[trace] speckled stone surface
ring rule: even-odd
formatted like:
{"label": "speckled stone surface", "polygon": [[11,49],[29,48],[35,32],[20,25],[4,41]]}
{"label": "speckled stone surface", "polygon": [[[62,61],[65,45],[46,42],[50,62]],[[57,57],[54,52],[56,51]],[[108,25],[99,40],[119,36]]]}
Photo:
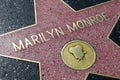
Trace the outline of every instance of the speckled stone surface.
{"label": "speckled stone surface", "polygon": [[120,46],[120,19],[119,17],[116,21],[116,22],[112,31],[109,37],[116,45]]}
{"label": "speckled stone surface", "polygon": [[39,72],[40,68],[39,70],[39,64],[37,63],[30,62],[17,59],[5,57],[4,56],[0,56],[0,80],[40,80],[40,76]]}
{"label": "speckled stone surface", "polygon": [[2,0],[0,3],[0,34],[6,33],[14,30],[22,28],[26,26],[30,26],[29,25],[35,24],[34,4],[34,0]]}
{"label": "speckled stone surface", "polygon": [[[32,27],[14,32],[6,35],[0,36],[0,52],[3,56],[4,55],[12,56],[41,62],[42,74],[42,80],[84,80],[86,75],[90,72],[99,74],[108,75],[116,77],[120,77],[120,48],[113,44],[107,37],[120,13],[120,0],[113,0],[110,2],[101,5],[76,12],[75,12],[67,6],[60,0],[36,0],[37,21],[37,25]],[[109,20],[96,24],[91,27],[86,28],[82,30],[79,30],[75,32],[71,33],[67,33],[65,29],[65,34],[64,36],[56,37],[47,42],[34,45],[20,51],[15,52],[13,46],[12,47],[12,42],[18,43],[18,40],[24,40],[24,38],[30,38],[31,35],[36,35],[41,32],[43,32],[47,30],[51,30],[52,28],[56,28],[60,27],[64,28],[65,24],[70,24],[80,19],[83,19],[100,13],[104,12],[109,16]],[[79,71],[73,70],[66,66],[63,62],[61,58],[61,52],[62,48],[65,44],[66,43],[75,39],[79,40],[77,39],[83,40],[91,44],[94,48],[96,52],[97,58],[95,63],[92,67],[88,69],[83,71]]]}
{"label": "speckled stone surface", "polygon": [[88,7],[94,6],[101,3],[106,2],[111,0],[85,0],[87,1],[83,0],[62,0],[75,10],[77,11]]}
{"label": "speckled stone surface", "polygon": [[120,79],[115,78],[107,76],[99,75],[90,73],[86,79],[87,80],[120,80]]}

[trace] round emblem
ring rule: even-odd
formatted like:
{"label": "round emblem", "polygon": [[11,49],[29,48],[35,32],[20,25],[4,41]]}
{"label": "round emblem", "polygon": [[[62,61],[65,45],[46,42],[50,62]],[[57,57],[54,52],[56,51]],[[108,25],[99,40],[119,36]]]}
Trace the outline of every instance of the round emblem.
{"label": "round emblem", "polygon": [[73,69],[80,70],[84,70],[90,68],[94,63],[96,59],[96,56],[95,51],[91,45],[84,41],[78,40],[74,40],[72,41],[71,41],[64,45],[64,46],[61,53],[62,59],[65,64],[69,67]]}

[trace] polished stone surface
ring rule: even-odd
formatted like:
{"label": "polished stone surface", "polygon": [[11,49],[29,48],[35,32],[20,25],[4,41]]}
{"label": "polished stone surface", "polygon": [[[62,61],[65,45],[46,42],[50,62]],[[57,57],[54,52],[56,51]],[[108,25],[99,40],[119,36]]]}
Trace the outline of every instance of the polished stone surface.
{"label": "polished stone surface", "polygon": [[107,76],[99,75],[90,73],[87,78],[86,80],[120,80],[120,77],[119,79]]}
{"label": "polished stone surface", "polygon": [[116,25],[112,26],[114,27],[109,37],[113,42],[120,46],[120,17],[117,21],[118,22],[114,24]]}
{"label": "polished stone surface", "polygon": [[35,24],[35,20],[34,7],[34,0],[1,0],[0,3],[0,34],[2,34],[15,30],[25,27],[30,25]]}
{"label": "polished stone surface", "polygon": [[77,11],[91,6],[95,6],[95,5],[109,1],[111,0],[63,0],[63,1],[73,8],[73,9]]}
{"label": "polished stone surface", "polygon": [[39,65],[40,64],[31,62],[15,59],[6,57],[0,56],[0,80],[40,80],[39,69]]}

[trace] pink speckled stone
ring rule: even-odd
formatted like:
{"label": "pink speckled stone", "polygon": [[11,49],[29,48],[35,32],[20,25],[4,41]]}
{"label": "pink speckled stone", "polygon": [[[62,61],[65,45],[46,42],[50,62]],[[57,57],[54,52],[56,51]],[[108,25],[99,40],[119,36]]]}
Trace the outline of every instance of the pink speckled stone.
{"label": "pink speckled stone", "polygon": [[[9,34],[0,37],[0,53],[4,55],[12,56],[41,62],[42,74],[42,79],[45,80],[84,80],[85,77],[89,72],[108,75],[118,77],[120,77],[120,48],[119,48],[115,45],[108,39],[107,40],[107,36],[112,28],[117,18],[120,13],[120,0],[114,0],[111,2],[100,5],[99,6],[87,9],[77,12],[75,12],[68,7],[59,0],[36,0],[37,21],[37,25],[32,27]],[[103,24],[98,24],[94,25],[91,27],[76,31],[71,34],[66,32],[67,33],[63,36],[57,37],[47,42],[40,44],[38,44],[32,47],[16,52],[15,52],[11,43],[12,42],[18,42],[18,40],[24,40],[25,37],[29,38],[29,36],[48,30],[50,30],[53,28],[60,27],[64,28],[65,24],[69,24],[76,21],[80,19],[83,19],[101,12],[106,12],[110,19],[109,20],[102,23]],[[97,55],[97,59],[94,65],[89,69],[83,71],[79,71],[73,70],[66,66],[63,62],[61,58],[61,50],[65,43],[69,41],[76,39],[81,39],[91,44],[95,49]]]}

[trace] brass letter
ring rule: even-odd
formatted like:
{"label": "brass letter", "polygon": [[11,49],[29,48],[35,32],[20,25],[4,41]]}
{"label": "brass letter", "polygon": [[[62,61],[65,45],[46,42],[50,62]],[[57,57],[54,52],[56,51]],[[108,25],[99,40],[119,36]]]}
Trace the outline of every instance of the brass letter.
{"label": "brass letter", "polygon": [[104,13],[106,12],[102,12],[101,15],[105,18],[103,19],[108,20],[110,18]]}
{"label": "brass letter", "polygon": [[57,32],[58,38],[59,36],[61,35],[59,34],[64,35],[64,33],[61,27],[59,27],[59,30],[55,28],[56,34]]}
{"label": "brass letter", "polygon": [[93,16],[89,17],[89,18],[92,23],[92,24],[99,23],[95,20],[97,19]]}
{"label": "brass letter", "polygon": [[76,22],[77,26],[81,29],[85,28],[85,26],[83,22],[79,20],[79,21]]}
{"label": "brass letter", "polygon": [[92,25],[91,21],[87,18],[86,20],[84,19],[82,20],[86,26],[92,26]]}
{"label": "brass letter", "polygon": [[71,32],[77,30],[78,30],[78,29],[77,25],[73,22],[73,26],[72,27],[67,24],[66,25],[69,31]]}
{"label": "brass letter", "polygon": [[41,43],[38,39],[38,36],[36,35],[32,35],[31,38],[34,44]]}
{"label": "brass letter", "polygon": [[28,47],[29,46],[33,46],[33,45],[26,37],[25,39],[25,44],[27,49]]}
{"label": "brass letter", "polygon": [[16,52],[17,51],[25,48],[22,41],[20,39],[19,41],[19,45],[16,45],[13,41],[12,44]]}
{"label": "brass letter", "polygon": [[97,14],[96,16],[96,20],[100,22],[103,22],[104,20],[104,19],[101,15]]}
{"label": "brass letter", "polygon": [[53,39],[54,37],[54,30],[52,28],[51,32],[49,31],[45,31],[52,36]]}

